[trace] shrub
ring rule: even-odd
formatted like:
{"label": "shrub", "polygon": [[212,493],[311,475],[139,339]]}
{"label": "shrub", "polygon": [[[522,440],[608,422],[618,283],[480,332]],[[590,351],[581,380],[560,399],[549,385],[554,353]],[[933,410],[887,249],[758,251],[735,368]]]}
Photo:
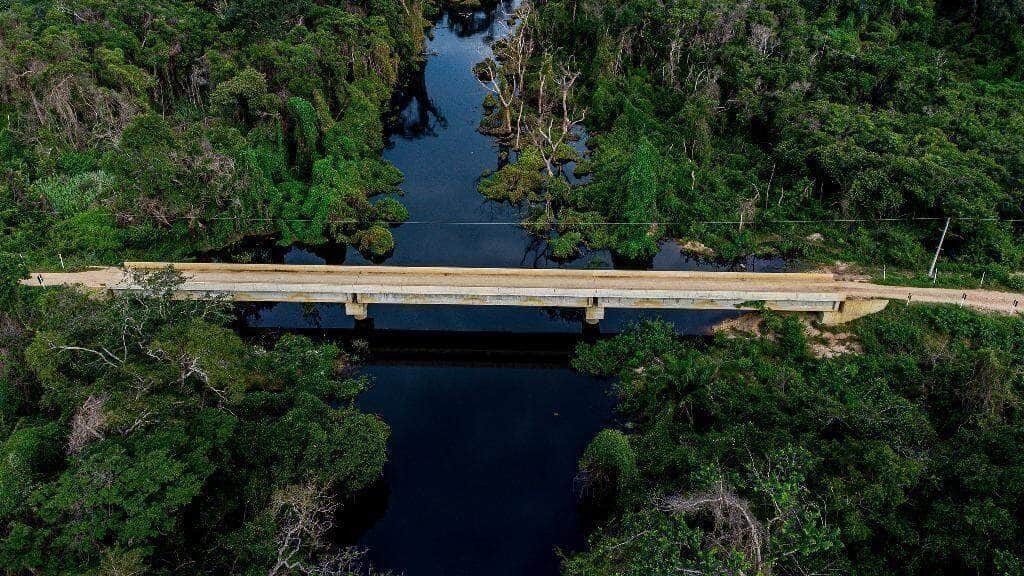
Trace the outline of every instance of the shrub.
{"label": "shrub", "polygon": [[377,202],[374,206],[377,220],[386,223],[393,223],[395,224],[405,222],[409,216],[409,212],[400,202],[395,199],[390,197],[386,197]]}
{"label": "shrub", "polygon": [[116,228],[113,216],[108,212],[96,209],[79,213],[54,225],[49,233],[52,250],[63,253],[81,253],[112,264],[122,243],[120,230]]}
{"label": "shrub", "polygon": [[390,230],[381,225],[375,224],[369,228],[358,233],[356,246],[359,251],[372,257],[377,257],[389,254],[394,248],[394,239]]}
{"label": "shrub", "polygon": [[626,435],[617,430],[605,429],[598,433],[587,447],[579,463],[580,472],[588,488],[592,489],[599,495],[609,495],[619,502],[628,500],[639,478],[636,455]]}

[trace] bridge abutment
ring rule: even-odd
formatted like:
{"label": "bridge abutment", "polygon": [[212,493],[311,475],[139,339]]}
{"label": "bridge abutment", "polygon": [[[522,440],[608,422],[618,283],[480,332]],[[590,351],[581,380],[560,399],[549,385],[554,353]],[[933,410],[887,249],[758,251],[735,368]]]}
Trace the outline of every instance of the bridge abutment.
{"label": "bridge abutment", "polygon": [[882,311],[888,305],[889,301],[884,299],[847,299],[839,304],[839,309],[835,311],[830,311],[820,312],[820,318],[823,325],[833,325],[846,323],[864,316]]}

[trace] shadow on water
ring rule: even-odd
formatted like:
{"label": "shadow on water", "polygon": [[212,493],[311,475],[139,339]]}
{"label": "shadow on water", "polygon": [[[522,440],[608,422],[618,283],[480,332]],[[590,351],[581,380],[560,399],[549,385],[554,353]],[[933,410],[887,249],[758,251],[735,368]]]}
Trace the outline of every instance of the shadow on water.
{"label": "shadow on water", "polygon": [[[576,346],[581,343],[592,343],[611,336],[598,328],[583,330],[578,333],[512,333],[504,331],[475,332],[376,329],[360,326],[349,329],[321,330],[314,329],[288,330],[289,333],[304,335],[318,341],[332,342],[357,355],[360,365],[457,367],[565,368],[569,367]],[[242,328],[240,333],[259,342],[273,342],[282,330]]]}
{"label": "shadow on water", "polygon": [[[543,333],[580,334],[584,329],[581,309],[569,309],[492,306],[427,305],[370,305],[369,312],[376,330],[401,330],[463,333],[500,332],[519,334]],[[246,304],[238,306],[239,325],[254,328],[296,330],[309,329],[332,330],[348,330],[356,328],[356,322],[344,313],[343,305],[307,305],[287,303],[283,304]],[[708,333],[709,327],[737,314],[728,310],[671,310],[607,309],[605,318],[600,323],[601,334],[619,333],[644,320],[657,318],[673,323],[680,334],[697,335]]]}

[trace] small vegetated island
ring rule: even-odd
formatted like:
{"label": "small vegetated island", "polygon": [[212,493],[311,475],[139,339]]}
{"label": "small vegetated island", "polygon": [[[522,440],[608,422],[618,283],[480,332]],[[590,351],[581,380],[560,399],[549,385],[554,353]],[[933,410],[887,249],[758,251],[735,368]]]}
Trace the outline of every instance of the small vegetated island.
{"label": "small vegetated island", "polygon": [[[401,77],[422,64],[424,32],[437,6],[399,0],[356,2],[13,0],[0,6],[0,567],[4,574],[193,574],[348,575],[374,573],[359,550],[336,543],[338,510],[379,477],[387,457],[388,425],[353,406],[367,384],[343,349],[294,335],[249,342],[232,330],[228,303],[173,301],[174,272],[148,274],[143,292],[92,299],[69,289],[31,289],[18,284],[29,269],[117,264],[130,259],[180,260],[258,236],[279,242],[346,246],[383,260],[395,246],[390,229],[409,217],[397,196],[402,175],[382,158],[382,116]],[[884,265],[908,282],[921,275],[949,217],[941,282],[1021,289],[1024,254],[1024,7],[1016,0],[933,1],[753,0],[550,0],[520,5],[511,31],[473,72],[489,90],[482,127],[503,142],[507,161],[478,185],[484,197],[526,207],[526,225],[559,260],[606,248],[625,263],[647,263],[668,239],[709,260],[756,254],[819,264],[847,260],[869,273]],[[610,377],[622,424],[599,433],[581,456],[577,486],[593,521],[586,547],[563,553],[565,575],[1024,574],[1024,323],[1020,316],[985,315],[960,308],[896,304],[839,331],[770,312],[757,321],[740,318],[706,338],[682,339],[666,323],[650,321],[628,333],[578,347],[575,368]]]}

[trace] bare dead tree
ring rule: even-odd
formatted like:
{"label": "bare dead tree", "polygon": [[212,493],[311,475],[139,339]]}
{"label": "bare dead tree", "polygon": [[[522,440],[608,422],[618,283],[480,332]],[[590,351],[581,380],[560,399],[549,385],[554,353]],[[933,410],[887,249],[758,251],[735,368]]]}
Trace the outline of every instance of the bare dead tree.
{"label": "bare dead tree", "polygon": [[19,120],[29,141],[37,141],[40,133],[49,128],[75,147],[84,147],[98,140],[116,139],[134,116],[141,112],[140,103],[126,91],[102,90],[91,75],[79,73],[52,74],[52,70],[43,60],[31,59],[23,64],[15,64],[0,58],[0,99],[14,103],[20,112]]}
{"label": "bare dead tree", "polygon": [[611,67],[610,71],[614,76],[622,73],[624,67],[624,63],[633,53],[634,36],[636,33],[636,28],[633,26],[628,26],[621,33],[615,59]]}
{"label": "bare dead tree", "polygon": [[754,574],[764,574],[768,568],[764,560],[767,547],[767,535],[763,526],[754,514],[749,504],[725,486],[723,482],[718,482],[710,491],[684,495],[669,496],[661,499],[657,506],[664,511],[677,514],[707,514],[712,522],[712,529],[706,534],[707,541],[710,545],[738,551],[750,562]]}
{"label": "bare dead tree", "polygon": [[[486,58],[478,67],[477,80],[499,101],[502,117],[502,125],[497,132],[507,136],[514,134],[515,148],[519,147],[525,103],[524,92],[527,69],[533,52],[534,44],[530,30],[531,3],[526,2],[515,13],[516,25],[496,47],[496,56],[501,62],[500,66],[494,59]],[[516,121],[513,126],[512,114],[518,108]]]}
{"label": "bare dead tree", "polygon": [[741,202],[738,209],[739,219],[739,231],[742,232],[745,224],[753,220],[755,216],[760,197],[760,193],[759,190],[754,197]]}
{"label": "bare dead tree", "polygon": [[275,576],[294,573],[316,574],[315,565],[310,562],[310,556],[323,547],[323,538],[333,525],[331,519],[338,505],[330,498],[325,487],[311,481],[305,484],[287,487],[274,495],[271,505],[271,510],[278,523],[278,532],[275,539],[276,549],[276,561],[269,571],[267,576]]}
{"label": "bare dead tree", "polygon": [[178,367],[178,385],[183,386],[191,379],[197,380],[202,384],[203,388],[212,392],[220,399],[222,409],[233,413],[227,406],[231,401],[228,395],[228,390],[224,388],[219,388],[213,384],[208,372],[202,365],[201,358],[185,350],[181,350],[171,353],[160,347],[144,347],[144,353],[154,359]]}
{"label": "bare dead tree", "polygon": [[770,27],[760,23],[753,23],[750,27],[749,43],[751,47],[758,51],[761,55],[766,56],[774,51],[780,43],[775,36],[774,30]]}
{"label": "bare dead tree", "polygon": [[191,67],[190,72],[186,81],[185,90],[187,96],[191,103],[198,107],[203,105],[203,95],[210,85],[210,63],[208,57],[204,53]]}
{"label": "bare dead tree", "polygon": [[510,80],[503,75],[498,64],[492,59],[488,58],[478,66],[477,81],[498,100],[503,122],[498,129],[499,134],[510,134],[512,129],[512,111],[516,98],[517,87],[514,78]]}
{"label": "bare dead tree", "polygon": [[[578,107],[573,97],[574,86],[581,73],[573,68],[571,59],[568,63],[561,63],[556,67],[550,64],[544,67],[538,72],[539,88],[537,103],[538,117],[531,133],[534,143],[540,150],[548,176],[554,176],[556,164],[563,146],[568,142],[575,129],[586,118],[586,109]],[[546,93],[550,84],[553,89],[553,99],[548,99]]]}
{"label": "bare dead tree", "polygon": [[71,431],[69,435],[67,449],[67,454],[78,454],[87,445],[96,440],[102,440],[104,437],[102,429],[107,417],[104,411],[104,404],[107,396],[99,395],[90,395],[76,411],[71,422]]}
{"label": "bare dead tree", "polygon": [[[137,360],[140,355],[177,367],[181,384],[191,378],[197,378],[208,389],[226,402],[227,391],[214,387],[208,374],[201,364],[201,359],[184,351],[169,354],[147,336],[146,324],[184,314],[192,318],[206,318],[217,313],[222,300],[212,305],[209,301],[193,300],[174,302],[175,290],[185,278],[172,269],[146,273],[126,272],[123,282],[137,289],[113,296],[111,303],[120,322],[120,335],[116,340],[85,345],[69,344],[53,340],[48,341],[49,348],[54,352],[79,354],[94,359],[93,364],[125,375],[133,385],[135,401],[141,398],[157,383],[153,374],[145,369]],[[147,415],[142,415],[133,427],[145,424]]]}
{"label": "bare dead tree", "polygon": [[275,538],[276,558],[268,572],[268,576],[280,576],[294,574],[313,576],[353,576],[359,574],[370,576],[375,573],[371,565],[365,561],[365,550],[355,547],[344,547],[331,550],[327,536],[333,525],[333,518],[338,506],[331,496],[328,487],[313,481],[302,484],[290,486],[274,494],[271,504],[271,510],[278,524],[278,532]]}
{"label": "bare dead tree", "polygon": [[333,554],[325,556],[318,565],[315,574],[319,576],[395,576],[391,571],[381,572],[374,569],[370,562],[366,560],[366,550],[358,547],[350,546],[342,548]]}
{"label": "bare dead tree", "polygon": [[681,33],[677,32],[669,44],[668,59],[663,71],[663,77],[667,84],[676,89],[681,88],[676,75],[682,51],[685,43]]}
{"label": "bare dead tree", "polygon": [[534,43],[531,33],[531,26],[532,4],[525,2],[517,12],[519,23],[515,32],[510,38],[508,42],[511,60],[506,60],[506,66],[511,64],[510,69],[514,84],[517,86],[517,94],[519,102],[518,112],[516,120],[514,146],[520,148],[522,129],[522,124],[525,107],[525,97],[523,93],[525,89],[525,82],[528,66],[534,47]]}

